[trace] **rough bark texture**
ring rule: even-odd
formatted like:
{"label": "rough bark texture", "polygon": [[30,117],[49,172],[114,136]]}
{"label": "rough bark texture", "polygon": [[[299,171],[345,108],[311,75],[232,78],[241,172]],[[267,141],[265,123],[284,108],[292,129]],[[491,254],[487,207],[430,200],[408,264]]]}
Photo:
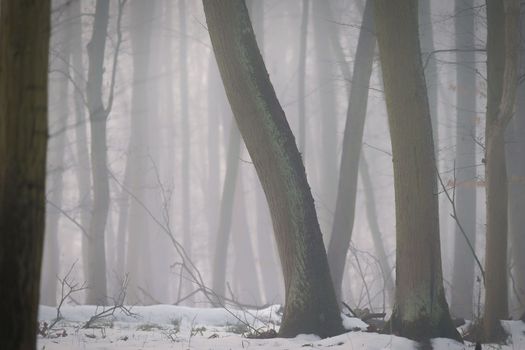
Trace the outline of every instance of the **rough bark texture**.
{"label": "rough bark texture", "polygon": [[[390,321],[392,333],[418,340],[439,337],[461,339],[451,321],[443,287],[439,231],[438,200],[435,192],[436,184],[436,172],[431,120],[419,45],[417,17],[418,11],[416,0],[393,1],[387,0],[375,0],[376,28],[383,74],[393,156],[396,214],[396,263],[396,299],[392,317]],[[400,42],[399,37],[405,38]]]}
{"label": "rough bark texture", "polygon": [[[476,101],[477,93],[475,63],[476,56],[474,52],[456,52],[457,67],[456,74],[456,157],[455,162],[456,170],[456,205],[458,219],[471,243],[475,248],[476,238],[476,149],[475,139],[476,131]],[[473,319],[473,304],[474,272],[475,260],[458,225],[456,225],[454,240],[454,266],[452,273],[451,311],[455,316],[467,319]],[[455,0],[455,12],[456,48],[464,51],[475,48],[473,0]]]}
{"label": "rough bark texture", "polygon": [[276,238],[284,274],[286,295],[285,307],[282,324],[279,332],[280,336],[291,337],[301,333],[314,333],[324,337],[341,333],[343,329],[331,280],[325,251],[312,197],[302,161],[284,113],[276,96],[258,48],[245,4],[243,0],[204,0],[204,7],[210,36],[227,95],[236,120],[249,152],[269,203]]}
{"label": "rough bark texture", "polygon": [[45,219],[45,192],[47,133],[47,89],[50,12],[50,1],[40,0],[2,0],[0,4],[0,243],[0,273],[2,285],[0,289],[0,313],[2,317],[2,327],[0,327],[0,348],[12,350],[29,350],[36,349],[36,336],[40,274],[43,246]]}
{"label": "rough bark texture", "polygon": [[350,93],[345,130],[344,134],[336,206],[331,235],[327,251],[331,274],[338,300],[342,300],[341,290],[347,254],[350,243],[354,221],[358,176],[359,161],[362,145],[364,127],[367,109],[369,84],[372,71],[374,52],[376,41],[374,32],[373,9],[373,1],[367,1],[364,13],[354,61],[354,71]]}
{"label": "rough bark texture", "polygon": [[485,163],[486,194],[487,212],[487,224],[485,262],[485,307],[483,319],[484,338],[488,341],[495,340],[502,335],[500,320],[508,318],[507,237],[508,221],[508,195],[504,136],[505,130],[514,112],[515,98],[518,76],[517,77],[519,37],[519,0],[487,0],[487,88],[488,92],[485,140],[486,144]]}
{"label": "rough bark texture", "polygon": [[108,115],[102,100],[102,90],[104,67],[104,59],[107,30],[109,18],[109,0],[97,0],[92,36],[87,48],[89,61],[87,86],[86,84],[87,100],[91,129],[91,163],[93,183],[93,206],[91,220],[89,227],[88,248],[88,262],[86,279],[88,286],[86,297],[86,304],[103,305],[107,303],[105,243],[105,231],[109,205],[109,183],[107,167],[107,150],[106,127]]}

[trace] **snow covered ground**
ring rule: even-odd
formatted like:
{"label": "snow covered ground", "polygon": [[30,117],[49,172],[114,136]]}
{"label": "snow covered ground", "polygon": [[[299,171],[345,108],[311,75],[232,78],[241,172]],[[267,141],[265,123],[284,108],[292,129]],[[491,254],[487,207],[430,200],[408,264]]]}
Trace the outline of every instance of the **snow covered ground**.
{"label": "snow covered ground", "polygon": [[[61,349],[84,349],[88,350],[117,349],[125,350],[146,349],[215,349],[219,350],[234,349],[286,349],[290,350],[310,348],[323,349],[416,350],[418,345],[414,342],[400,337],[365,332],[366,326],[361,320],[344,316],[344,324],[347,329],[353,330],[339,336],[325,339],[312,335],[303,335],[290,339],[277,338],[267,339],[251,339],[246,337],[251,327],[260,331],[277,330],[280,319],[277,305],[258,311],[250,310],[246,311],[202,308],[195,308],[167,305],[139,306],[131,308],[133,315],[127,315],[120,311],[93,324],[92,328],[82,328],[91,317],[102,310],[94,306],[64,306],[61,311],[64,319],[54,326],[46,338],[39,336],[38,349],[46,350]],[[495,349],[510,350],[525,349],[525,324],[521,322],[508,322],[503,324],[511,336],[508,345],[484,345],[482,349]],[[473,344],[461,344],[445,339],[434,339],[433,344],[435,350],[475,349]],[[49,325],[56,316],[56,308],[41,306],[39,312],[39,320]]]}

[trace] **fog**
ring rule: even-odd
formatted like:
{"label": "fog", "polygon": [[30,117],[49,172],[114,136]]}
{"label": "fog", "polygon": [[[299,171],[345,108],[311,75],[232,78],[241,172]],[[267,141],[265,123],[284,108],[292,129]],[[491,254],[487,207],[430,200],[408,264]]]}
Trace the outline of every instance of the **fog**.
{"label": "fog", "polygon": [[[107,27],[93,0],[53,0],[49,74],[49,138],[47,162],[46,225],[40,304],[54,306],[60,301],[63,278],[85,286],[69,298],[66,303],[102,305],[122,296],[131,305],[172,304],[195,306],[221,305],[225,301],[246,307],[284,303],[284,284],[267,201],[230,109],[214,55],[201,2],[184,0],[110,0]],[[349,95],[354,88],[359,89],[354,68],[365,2],[350,0],[309,1],[287,0],[248,0],[247,4],[259,47],[271,81],[301,152],[326,248],[333,230]],[[485,243],[484,134],[486,95],[486,22],[483,2],[475,1],[472,13],[474,32],[464,34],[469,56],[457,55],[454,1],[421,1],[420,37],[434,131],[438,172],[446,190],[438,184],[444,286],[449,303],[455,293],[453,272],[459,270],[475,284],[468,309],[457,312],[472,318],[481,290],[481,274],[453,216],[455,210],[446,194],[461,196],[461,189],[454,191],[458,178],[470,190],[471,202],[454,203],[460,216],[470,210],[469,218],[460,219],[473,239],[476,256],[484,262]],[[396,260],[396,222],[391,142],[376,44],[368,94],[356,192],[354,222],[342,280],[341,299],[355,309],[391,312],[393,304],[393,284]],[[475,73],[474,105],[465,106],[459,99],[457,73],[461,66]],[[458,111],[466,111],[475,127],[458,124]],[[511,311],[520,307],[511,291]],[[455,259],[454,251],[458,243],[463,248]],[[452,302],[451,313],[461,308]]]}

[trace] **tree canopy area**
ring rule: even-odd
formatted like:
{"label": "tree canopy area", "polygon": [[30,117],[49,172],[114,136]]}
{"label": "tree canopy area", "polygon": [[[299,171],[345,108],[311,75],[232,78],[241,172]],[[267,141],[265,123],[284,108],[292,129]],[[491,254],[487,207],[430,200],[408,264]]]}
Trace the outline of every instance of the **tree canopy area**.
{"label": "tree canopy area", "polygon": [[525,0],[0,0],[0,318],[0,350],[134,348],[241,349],[247,347],[299,349],[305,347],[420,349],[525,348],[525,38]]}

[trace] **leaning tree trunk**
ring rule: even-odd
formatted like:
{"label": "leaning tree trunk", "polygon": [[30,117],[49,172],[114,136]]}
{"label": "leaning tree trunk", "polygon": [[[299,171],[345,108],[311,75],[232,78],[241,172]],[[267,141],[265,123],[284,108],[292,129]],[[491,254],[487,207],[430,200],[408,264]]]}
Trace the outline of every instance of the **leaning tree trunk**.
{"label": "leaning tree trunk", "polygon": [[372,69],[376,40],[374,32],[373,9],[373,2],[369,0],[366,4],[354,61],[354,70],[347,114],[347,118],[344,135],[339,180],[335,213],[333,223],[332,232],[327,250],[331,274],[338,300],[341,300],[341,290],[347,254],[349,248],[354,221],[358,176],[359,160],[361,149],[368,99],[368,90]]}
{"label": "leaning tree trunk", "polygon": [[[474,139],[476,132],[476,101],[477,93],[475,63],[475,51],[456,52],[457,67],[456,76],[456,109],[457,113],[456,130],[456,184],[456,199],[457,216],[471,244],[475,247],[476,233],[476,146]],[[452,274],[451,311],[455,316],[467,319],[473,319],[474,266],[475,260],[466,240],[458,225],[456,225],[454,240],[454,266]],[[456,48],[462,50],[471,50],[475,47],[473,0],[455,0],[455,10]]]}
{"label": "leaning tree trunk", "polygon": [[331,336],[343,332],[341,320],[331,280],[325,251],[313,201],[302,161],[284,113],[275,94],[258,48],[245,4],[243,0],[203,0],[204,8],[211,40],[226,91],[236,120],[268,200],[284,275],[286,296],[284,315],[279,332],[280,336],[291,337],[301,333],[315,333],[321,336]]}
{"label": "leaning tree trunk", "polygon": [[0,313],[2,317],[2,327],[0,327],[0,342],[2,349],[19,350],[36,349],[36,337],[40,274],[43,246],[45,219],[45,196],[47,129],[47,94],[48,56],[50,25],[50,1],[40,0],[2,0],[0,4],[0,243],[0,276],[2,283],[0,290]]}
{"label": "leaning tree trunk", "polygon": [[107,166],[107,145],[106,132],[108,114],[103,104],[102,97],[102,90],[104,67],[104,58],[107,30],[109,18],[109,0],[97,0],[92,36],[87,48],[89,62],[87,86],[86,84],[87,100],[91,129],[91,159],[93,186],[93,206],[91,220],[89,225],[88,250],[88,262],[86,279],[88,284],[86,299],[87,304],[103,305],[107,303],[105,242],[105,231],[109,205],[109,182]]}
{"label": "leaning tree trunk", "polygon": [[397,233],[396,270],[396,296],[394,309],[390,322],[392,332],[413,339],[420,340],[436,337],[460,338],[451,320],[443,287],[439,230],[438,199],[436,193],[436,171],[431,120],[419,44],[417,16],[418,12],[416,0],[395,1],[383,0],[376,0],[375,7],[377,36],[382,67],[393,154]]}
{"label": "leaning tree trunk", "polygon": [[[520,42],[520,54],[519,71],[518,75],[522,80],[518,86],[516,102],[516,111],[512,126],[513,138],[506,144],[508,152],[509,186],[509,237],[511,242],[510,246],[512,273],[514,280],[514,296],[512,312],[511,316],[515,319],[519,319],[525,312],[525,253],[525,216],[522,211],[525,206],[525,163],[522,158],[525,153],[525,83],[522,81],[525,76],[525,42],[523,38]],[[521,38],[525,37],[525,13],[521,11],[520,26]]]}
{"label": "leaning tree trunk", "polygon": [[507,230],[508,226],[508,195],[504,136],[506,127],[513,115],[518,76],[517,77],[519,37],[519,0],[487,0],[487,106],[485,140],[486,144],[485,159],[486,198],[487,210],[485,264],[485,307],[483,319],[483,328],[485,340],[490,342],[503,336],[500,320],[508,318]]}

